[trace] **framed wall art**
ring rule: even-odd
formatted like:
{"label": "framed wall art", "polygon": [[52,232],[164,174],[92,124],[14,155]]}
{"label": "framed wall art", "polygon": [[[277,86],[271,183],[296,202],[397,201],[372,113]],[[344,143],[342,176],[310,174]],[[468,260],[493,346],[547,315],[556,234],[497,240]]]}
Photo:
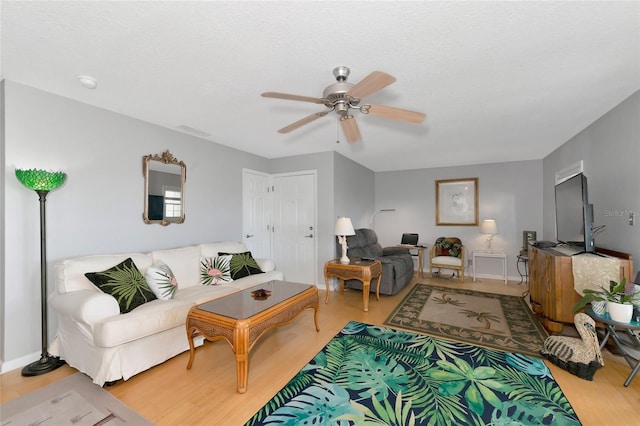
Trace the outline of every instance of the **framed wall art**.
{"label": "framed wall art", "polygon": [[475,178],[436,180],[436,226],[478,226],[478,177]]}

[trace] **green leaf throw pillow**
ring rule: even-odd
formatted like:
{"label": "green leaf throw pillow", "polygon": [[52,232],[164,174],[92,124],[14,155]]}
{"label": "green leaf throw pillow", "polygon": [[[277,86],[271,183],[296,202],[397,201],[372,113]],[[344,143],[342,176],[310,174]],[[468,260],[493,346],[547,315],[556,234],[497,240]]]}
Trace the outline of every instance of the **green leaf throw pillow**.
{"label": "green leaf throw pillow", "polygon": [[203,285],[217,285],[221,283],[228,283],[233,281],[231,274],[231,255],[225,256],[207,257],[201,258],[201,264],[200,283]]}
{"label": "green leaf throw pillow", "polygon": [[218,252],[219,257],[220,256],[232,254],[230,265],[231,269],[231,277],[235,280],[251,275],[263,273],[255,260],[252,256],[251,251],[240,253],[226,253]]}
{"label": "green leaf throw pillow", "polygon": [[161,300],[168,300],[173,298],[178,285],[177,281],[171,269],[163,262],[159,262],[148,268],[145,274],[145,278],[148,285],[156,297]]}
{"label": "green leaf throw pillow", "polygon": [[115,297],[119,304],[121,313],[126,313],[147,302],[157,299],[149,287],[144,277],[131,258],[128,258],[121,263],[111,268],[101,272],[95,272],[85,273],[85,276],[102,291]]}

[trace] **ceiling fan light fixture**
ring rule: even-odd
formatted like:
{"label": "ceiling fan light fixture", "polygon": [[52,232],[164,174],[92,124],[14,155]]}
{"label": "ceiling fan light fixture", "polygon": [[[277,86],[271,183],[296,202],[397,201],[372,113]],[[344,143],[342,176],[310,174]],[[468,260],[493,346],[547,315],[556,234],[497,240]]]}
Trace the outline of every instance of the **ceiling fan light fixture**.
{"label": "ceiling fan light fixture", "polygon": [[78,75],[77,78],[80,84],[84,87],[88,89],[96,89],[97,87],[97,80],[94,78],[90,76],[86,75]]}
{"label": "ceiling fan light fixture", "polygon": [[344,66],[338,66],[333,69],[333,74],[338,82],[346,81],[350,73],[350,69],[348,67]]}

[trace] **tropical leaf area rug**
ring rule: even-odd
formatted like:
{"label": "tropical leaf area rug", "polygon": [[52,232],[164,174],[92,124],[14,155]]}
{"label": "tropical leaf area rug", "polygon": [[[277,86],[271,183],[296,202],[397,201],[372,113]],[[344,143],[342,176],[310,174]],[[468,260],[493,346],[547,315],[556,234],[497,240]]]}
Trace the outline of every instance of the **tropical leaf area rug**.
{"label": "tropical leaf area rug", "polygon": [[504,350],[522,353],[541,358],[540,352],[548,335],[528,306],[524,298],[520,297],[478,292],[472,290],[438,287],[419,283],[415,285],[385,321],[385,325],[406,329],[500,350]]}
{"label": "tropical leaf area rug", "polygon": [[248,421],[247,425],[406,425],[581,425],[574,410],[542,361],[522,354],[501,352],[405,331],[351,321],[288,383]]}

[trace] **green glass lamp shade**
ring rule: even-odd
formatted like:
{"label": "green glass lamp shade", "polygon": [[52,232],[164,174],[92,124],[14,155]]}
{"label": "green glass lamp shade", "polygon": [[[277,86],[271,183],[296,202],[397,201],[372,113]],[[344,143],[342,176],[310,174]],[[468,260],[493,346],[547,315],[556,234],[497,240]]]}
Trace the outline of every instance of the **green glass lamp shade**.
{"label": "green glass lamp shade", "polygon": [[62,185],[66,178],[66,174],[63,172],[52,172],[36,169],[32,169],[26,170],[16,169],[15,172],[17,179],[25,186],[30,189],[37,191],[50,191],[55,189]]}

